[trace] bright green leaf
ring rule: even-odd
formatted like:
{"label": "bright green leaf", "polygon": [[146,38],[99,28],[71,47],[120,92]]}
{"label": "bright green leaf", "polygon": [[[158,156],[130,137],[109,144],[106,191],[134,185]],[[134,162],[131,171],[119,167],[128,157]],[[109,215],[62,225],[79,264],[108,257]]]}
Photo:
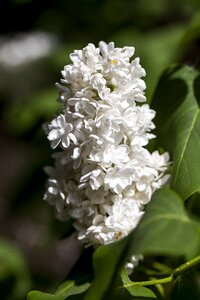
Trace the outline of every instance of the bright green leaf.
{"label": "bright green leaf", "polygon": [[122,274],[121,272],[121,276],[123,283],[123,287],[127,289],[132,296],[134,296],[134,300],[136,296],[137,300],[138,298],[145,299],[157,299],[156,295],[148,288],[141,286],[130,286],[129,284],[133,282],[129,279],[127,272],[125,271],[127,270],[123,270]]}
{"label": "bright green leaf", "polygon": [[181,198],[174,191],[166,189],[160,189],[154,193],[151,201],[147,207],[145,214],[134,233],[133,234],[133,252],[137,253],[148,254],[173,255],[184,255],[190,258],[198,254],[200,246],[200,226],[198,227],[188,216]]}
{"label": "bright green leaf", "polygon": [[120,271],[123,264],[128,259],[131,254],[171,255],[183,255],[189,257],[195,256],[199,252],[200,244],[200,234],[199,236],[200,227],[189,218],[184,207],[183,202],[179,196],[174,191],[166,189],[160,189],[154,193],[151,201],[147,207],[145,214],[138,226],[127,238],[123,239],[118,242],[112,243],[106,246],[101,246],[95,251],[93,259],[95,277],[88,291],[84,300],[103,300],[109,297],[109,293],[112,293],[117,276]]}
{"label": "bright green leaf", "polygon": [[172,153],[173,166],[172,181],[172,186],[183,198],[185,200],[194,193],[200,190],[200,115],[199,111],[200,97],[200,74],[192,68],[187,66],[175,66],[170,68],[164,73],[159,82],[152,102],[152,106],[157,112],[155,121],[157,128],[157,135],[161,145]]}
{"label": "bright green leaf", "polygon": [[63,283],[62,284],[58,289],[55,294],[55,296],[60,296],[64,297],[61,299],[65,299],[70,296],[84,293],[89,287],[90,284],[88,282],[80,285],[76,285],[75,281],[67,281]]}
{"label": "bright green leaf", "polygon": [[85,283],[77,286],[75,281],[65,281],[67,282],[63,282],[59,288],[57,290],[53,296],[53,294],[49,294],[37,291],[32,291],[28,294],[27,299],[28,300],[51,300],[64,300],[69,298],[70,296],[75,295],[81,294],[85,292],[88,288],[89,287],[89,283]]}
{"label": "bright green leaf", "polygon": [[33,291],[29,292],[29,293],[27,297],[27,300],[52,300],[50,299],[55,300],[62,300],[63,298],[56,297],[53,295],[37,291]]}

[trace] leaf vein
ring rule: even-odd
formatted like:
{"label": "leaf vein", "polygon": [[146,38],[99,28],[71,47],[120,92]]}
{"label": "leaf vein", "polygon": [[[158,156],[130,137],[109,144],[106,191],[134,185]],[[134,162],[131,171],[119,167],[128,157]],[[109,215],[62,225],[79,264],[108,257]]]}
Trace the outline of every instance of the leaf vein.
{"label": "leaf vein", "polygon": [[174,183],[176,182],[179,171],[181,164],[182,161],[186,150],[187,146],[189,142],[190,136],[191,138],[192,131],[194,127],[196,121],[199,113],[199,110],[196,111],[198,112],[196,112],[192,121],[190,129],[188,131],[188,135],[186,139],[186,142],[183,148],[182,152],[180,156],[180,159],[179,159],[177,168],[175,172]]}

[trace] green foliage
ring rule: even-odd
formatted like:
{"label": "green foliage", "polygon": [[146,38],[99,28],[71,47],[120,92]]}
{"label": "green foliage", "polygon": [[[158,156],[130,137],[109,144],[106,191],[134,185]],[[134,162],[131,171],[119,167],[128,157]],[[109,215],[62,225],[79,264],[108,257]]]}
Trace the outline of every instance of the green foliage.
{"label": "green foliage", "polygon": [[28,300],[46,300],[50,299],[55,300],[63,300],[72,298],[69,296],[78,295],[84,293],[88,288],[89,287],[89,283],[86,283],[79,285],[76,284],[75,281],[67,281],[63,283],[62,283],[57,290],[54,295],[52,294],[43,293],[38,291],[32,291],[28,294],[27,299]]}
{"label": "green foliage", "polygon": [[[98,300],[106,299],[106,297],[112,297],[112,290],[115,286],[115,283],[122,266],[132,253],[141,254],[183,255],[190,257],[197,254],[200,248],[200,238],[199,234],[200,228],[190,219],[185,210],[183,202],[177,194],[171,190],[166,189],[162,189],[155,192],[143,218],[136,230],[131,233],[128,237],[115,243],[106,246],[102,246],[97,249],[94,254],[94,273],[95,277],[84,299],[85,300],[95,299]],[[54,298],[49,298],[61,300],[66,298],[66,296],[71,295],[76,287],[71,283],[66,284],[56,291]],[[154,294],[146,288],[135,286],[127,288],[132,296],[154,297]],[[28,300],[34,300],[41,295],[44,297],[49,296],[36,292],[30,292]],[[128,284],[127,277],[123,277],[124,284]],[[81,292],[80,286],[77,291]],[[90,285],[86,283],[87,288]]]}
{"label": "green foliage", "polygon": [[132,239],[134,253],[168,255],[183,255],[191,258],[199,253],[200,247],[200,225],[194,224],[193,220],[188,216],[183,204],[182,200],[174,191],[166,189],[160,189],[155,192],[152,197],[151,203],[148,205],[143,218],[133,234],[133,241]]}
{"label": "green foliage", "polygon": [[[119,273],[124,262],[127,261],[131,254],[142,254],[147,255],[151,254],[158,255],[183,255],[189,257],[191,257],[198,254],[200,247],[200,223],[198,228],[187,214],[181,199],[176,193],[171,190],[165,189],[160,189],[154,193],[153,197],[147,208],[144,216],[137,228],[126,238],[110,245],[100,247],[95,251],[94,258],[94,268],[95,278],[84,300],[97,299],[95,300],[106,299],[105,295],[111,291],[114,286],[116,278]],[[132,290],[135,287],[131,287],[132,296],[134,294],[147,293],[146,289],[140,289],[136,286],[136,291]]]}
{"label": "green foliage", "polygon": [[37,291],[32,291],[28,294],[27,299],[28,300],[52,300],[50,299],[55,300],[60,300],[63,298],[59,298],[54,295],[49,294]]}
{"label": "green foliage", "polygon": [[129,292],[133,297],[134,300],[136,298],[155,299],[157,298],[155,294],[149,289],[145,287],[141,286],[135,286],[131,285],[132,282],[129,277],[126,271],[127,270],[123,270],[121,274],[121,276],[123,284],[123,288],[127,289]]}
{"label": "green foliage", "polygon": [[131,241],[131,235],[124,239],[116,243],[112,243],[106,246],[100,246],[95,252],[93,256],[93,261],[95,278],[84,300],[91,300],[95,298],[97,300],[104,299],[105,294],[111,289],[113,285],[117,275],[125,260],[128,254],[129,245]]}
{"label": "green foliage", "polygon": [[[30,276],[25,263],[22,255],[19,250],[10,243],[2,240],[0,242],[0,289],[1,293],[0,297],[6,296],[10,299],[15,300],[21,300],[25,296],[27,292],[30,288]],[[9,286],[9,291],[5,291],[6,295],[5,296],[3,291],[5,283]]]}
{"label": "green foliage", "polygon": [[164,73],[159,82],[153,98],[152,106],[157,112],[155,123],[157,128],[157,133],[159,141],[163,147],[171,152],[173,161],[172,186],[183,198],[185,200],[194,193],[200,190],[200,175],[199,177],[200,163],[199,155],[200,147],[200,116],[199,112],[200,96],[200,74],[192,68],[187,66],[177,66],[170,68]]}

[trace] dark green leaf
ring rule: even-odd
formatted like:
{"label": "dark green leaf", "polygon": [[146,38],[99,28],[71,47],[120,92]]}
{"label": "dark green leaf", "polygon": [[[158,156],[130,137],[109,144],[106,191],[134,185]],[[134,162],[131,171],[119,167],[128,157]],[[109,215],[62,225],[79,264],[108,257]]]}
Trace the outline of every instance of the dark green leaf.
{"label": "dark green leaf", "polygon": [[199,112],[200,96],[200,75],[197,71],[190,67],[184,66],[175,66],[166,71],[161,78],[153,98],[152,106],[156,111],[157,113],[155,121],[157,128],[157,133],[158,139],[162,146],[172,153],[173,166],[172,181],[172,187],[182,196],[184,200],[200,189],[200,116]]}
{"label": "dark green leaf", "polygon": [[197,272],[193,272],[193,273],[186,274],[182,276],[177,279],[174,286],[172,290],[170,299],[173,300],[186,300],[190,299],[195,300],[199,300],[200,290],[199,281],[199,277]]}

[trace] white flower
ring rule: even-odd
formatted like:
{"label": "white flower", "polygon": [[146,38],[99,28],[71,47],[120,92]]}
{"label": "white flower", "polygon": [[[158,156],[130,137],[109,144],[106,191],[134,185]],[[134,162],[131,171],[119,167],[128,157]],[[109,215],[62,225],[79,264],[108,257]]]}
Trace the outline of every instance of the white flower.
{"label": "white flower", "polygon": [[117,164],[128,162],[129,160],[129,152],[130,150],[128,146],[126,145],[117,145],[107,144],[99,151],[95,149],[91,151],[90,158],[91,160],[96,162],[100,162],[103,167],[109,167],[113,164],[119,165]]}
{"label": "white flower", "polygon": [[96,169],[84,175],[80,178],[80,181],[81,183],[89,181],[89,184],[93,191],[94,190],[98,190],[102,185],[104,181],[104,175],[103,171],[99,169]]}
{"label": "white flower", "polygon": [[106,218],[105,223],[105,225],[112,230],[114,228],[118,233],[119,234],[125,236],[129,232],[136,227],[139,221],[144,213],[140,208],[139,204],[136,200],[128,199],[124,198],[126,199],[121,199],[117,201],[111,206],[104,206],[106,210],[106,212],[110,215]]}
{"label": "white flower", "polygon": [[107,189],[109,189],[117,194],[123,193],[122,192],[123,190],[132,183],[133,179],[132,180],[133,173],[133,169],[128,165],[119,165],[121,166],[116,166],[113,168],[109,168],[107,171],[104,182]]}
{"label": "white flower", "polygon": [[[47,190],[44,197],[46,201],[55,206],[60,220],[70,216],[74,221],[74,227],[78,233],[78,238],[87,244],[97,245],[110,243],[126,236],[135,228],[145,212],[145,206],[151,199],[152,193],[168,181],[170,176],[166,173],[169,163],[169,157],[168,153],[161,154],[157,151],[150,153],[145,147],[155,135],[150,132],[156,127],[152,121],[155,116],[155,111],[151,109],[148,104],[142,104],[146,100],[144,92],[146,86],[144,81],[145,71],[141,66],[139,58],[131,58],[135,51],[134,47],[116,48],[113,42],[108,43],[100,42],[97,48],[91,43],[81,50],[75,50],[70,56],[72,63],[64,67],[62,74],[62,85],[57,84],[60,93],[59,98],[63,105],[63,112],[50,122],[46,131],[47,137],[51,143],[52,148],[60,147],[61,151],[53,155],[56,168],[48,172],[49,178]],[[129,263],[129,269],[139,260],[133,258]]]}
{"label": "white flower", "polygon": [[93,89],[94,89],[98,92],[99,96],[100,96],[103,98],[102,90],[103,92],[106,88],[108,92],[108,89],[106,87],[106,81],[103,76],[102,74],[99,73],[92,75],[90,79],[90,83]]}
{"label": "white flower", "polygon": [[84,118],[84,116],[85,114],[90,116],[94,116],[95,114],[95,107],[96,107],[95,103],[90,101],[89,99],[83,97],[81,98],[71,98],[68,100],[68,104],[72,106],[74,106],[74,110],[73,117],[80,117]]}
{"label": "white flower", "polygon": [[70,144],[70,139],[76,144],[77,144],[77,140],[74,134],[72,133],[73,125],[65,121],[65,116],[63,115],[59,115],[56,119],[52,120],[52,121],[49,126],[49,133],[47,137],[51,142],[51,145],[53,149],[57,147],[60,142],[64,148],[68,148]]}
{"label": "white flower", "polygon": [[54,205],[56,208],[58,212],[60,212],[62,211],[64,207],[65,195],[61,188],[60,187],[58,181],[55,179],[49,179],[48,182],[48,187],[45,195],[44,196],[44,200],[47,200],[49,204]]}

